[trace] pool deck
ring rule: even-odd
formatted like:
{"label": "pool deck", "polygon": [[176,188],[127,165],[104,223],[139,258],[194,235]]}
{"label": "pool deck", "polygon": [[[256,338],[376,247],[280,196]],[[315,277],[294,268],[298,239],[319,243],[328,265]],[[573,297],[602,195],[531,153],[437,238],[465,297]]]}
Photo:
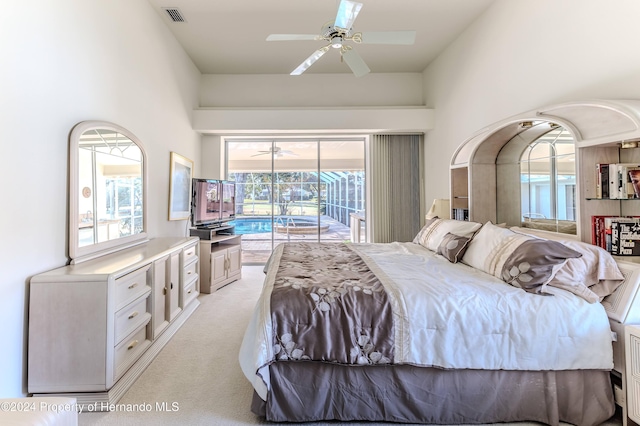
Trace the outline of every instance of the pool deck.
{"label": "pool deck", "polygon": [[[289,234],[277,232],[272,235],[271,231],[266,233],[246,234],[242,235],[243,264],[264,264],[267,260],[272,250],[272,241],[274,246],[282,242],[295,241],[317,241],[317,233],[309,234],[289,233]],[[327,216],[321,216],[320,221],[322,227],[329,225],[327,230],[320,233],[320,241],[341,242],[346,241],[350,241],[351,235],[349,227]],[[313,217],[307,217],[306,219],[316,219]]]}

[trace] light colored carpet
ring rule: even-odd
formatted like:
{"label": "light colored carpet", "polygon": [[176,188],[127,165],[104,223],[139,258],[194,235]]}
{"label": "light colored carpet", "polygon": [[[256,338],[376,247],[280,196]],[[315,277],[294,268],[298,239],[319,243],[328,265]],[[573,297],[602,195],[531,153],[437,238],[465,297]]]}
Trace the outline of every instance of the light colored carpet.
{"label": "light colored carpet", "polygon": [[[243,335],[262,287],[264,276],[261,266],[243,266],[243,279],[225,286],[213,294],[199,295],[200,306],[118,403],[117,407],[124,409],[128,407],[147,407],[150,411],[116,411],[100,413],[82,413],[79,417],[79,426],[102,425],[136,425],[219,425],[232,426],[264,424],[268,423],[251,413],[250,406],[253,389],[242,373],[238,361],[238,354]],[[605,423],[610,426],[617,426],[623,424],[618,419]],[[337,423],[314,423],[309,425],[334,425]],[[518,426],[526,426],[534,423],[517,423]],[[163,402],[168,409],[162,409]],[[362,423],[367,426],[373,423]]]}

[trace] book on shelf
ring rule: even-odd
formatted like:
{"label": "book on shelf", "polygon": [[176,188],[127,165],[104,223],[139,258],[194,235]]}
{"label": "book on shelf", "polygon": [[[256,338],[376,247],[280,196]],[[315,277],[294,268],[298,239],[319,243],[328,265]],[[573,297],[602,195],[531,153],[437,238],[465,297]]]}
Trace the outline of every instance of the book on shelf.
{"label": "book on shelf", "polygon": [[455,220],[469,221],[469,210],[464,208],[454,208],[453,210],[452,208],[451,218]]}
{"label": "book on shelf", "polygon": [[[596,163],[596,198],[609,199],[619,199],[640,198],[640,164],[634,163],[610,163],[612,164]],[[634,179],[634,175],[636,184],[634,186]]]}
{"label": "book on shelf", "polygon": [[[613,254],[616,254],[620,252],[620,223],[627,223],[625,224],[636,223],[640,228],[640,216],[619,216],[595,215],[591,217],[592,233],[592,244],[593,244],[602,248]],[[617,229],[617,233],[614,238],[614,229]]]}
{"label": "book on shelf", "polygon": [[[591,244],[601,247],[607,251],[607,243],[611,244],[611,221],[610,219],[615,216],[609,216],[595,215],[591,217]],[[607,232],[607,224],[609,227],[609,232]]]}
{"label": "book on shelf", "polygon": [[608,176],[609,178],[609,199],[618,199],[618,193],[617,170],[617,164],[609,164]]}
{"label": "book on shelf", "polygon": [[611,226],[611,248],[610,252],[612,255],[625,256],[640,256],[640,218],[637,217],[633,218],[628,218],[612,221]]}
{"label": "book on shelf", "polygon": [[598,163],[596,166],[596,198],[601,199],[606,199],[610,198],[609,183],[609,164],[602,163]]}
{"label": "book on shelf", "polygon": [[618,190],[619,198],[640,198],[640,194],[638,194],[638,185],[640,177],[640,164],[621,164],[618,170],[618,184],[619,188]]}

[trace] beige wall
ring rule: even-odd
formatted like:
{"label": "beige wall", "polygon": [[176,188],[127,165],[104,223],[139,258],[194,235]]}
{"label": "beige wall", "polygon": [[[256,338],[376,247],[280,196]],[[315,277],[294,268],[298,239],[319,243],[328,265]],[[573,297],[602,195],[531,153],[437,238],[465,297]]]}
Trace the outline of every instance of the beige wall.
{"label": "beige wall", "polygon": [[350,74],[307,74],[299,76],[281,75],[203,75],[200,96],[201,107],[245,108],[318,107],[361,107],[420,106],[424,105],[421,73],[369,74],[358,79]]}
{"label": "beige wall", "polygon": [[175,151],[196,161],[196,171],[199,167],[200,137],[191,127],[191,111],[198,106],[199,72],[146,0],[118,0],[98,1],[76,0],[30,0],[9,2],[4,9],[7,17],[0,26],[0,50],[3,56],[0,71],[0,122],[3,157],[1,196],[2,201],[1,220],[0,340],[3,344],[0,353],[0,397],[21,396],[25,391],[28,280],[32,275],[64,265],[67,261],[67,161],[69,132],[77,122],[92,119],[110,121],[127,128],[145,144],[149,162],[149,228],[152,237],[166,235],[185,235],[185,222],[168,222],[169,151]]}

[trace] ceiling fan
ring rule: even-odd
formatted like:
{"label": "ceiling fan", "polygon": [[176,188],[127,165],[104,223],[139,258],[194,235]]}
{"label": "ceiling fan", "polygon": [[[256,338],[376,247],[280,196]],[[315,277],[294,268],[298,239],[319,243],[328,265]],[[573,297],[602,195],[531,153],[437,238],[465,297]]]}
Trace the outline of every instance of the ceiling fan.
{"label": "ceiling fan", "polygon": [[364,4],[348,0],[341,0],[334,23],[330,21],[323,26],[319,35],[303,34],[272,34],[267,37],[266,41],[311,40],[323,40],[329,43],[314,52],[293,71],[289,75],[300,75],[326,53],[331,48],[340,49],[341,59],[347,64],[357,78],[366,74],[371,71],[357,52],[349,45],[343,43],[349,41],[366,44],[396,44],[409,45],[415,43],[415,31],[358,32],[352,32],[352,25]]}
{"label": "ceiling fan", "polygon": [[276,146],[267,150],[258,151],[258,154],[255,154],[250,157],[253,157],[262,155],[273,154],[274,158],[279,158],[283,156],[297,156],[297,154],[292,151],[288,150],[283,150],[279,147]]}

